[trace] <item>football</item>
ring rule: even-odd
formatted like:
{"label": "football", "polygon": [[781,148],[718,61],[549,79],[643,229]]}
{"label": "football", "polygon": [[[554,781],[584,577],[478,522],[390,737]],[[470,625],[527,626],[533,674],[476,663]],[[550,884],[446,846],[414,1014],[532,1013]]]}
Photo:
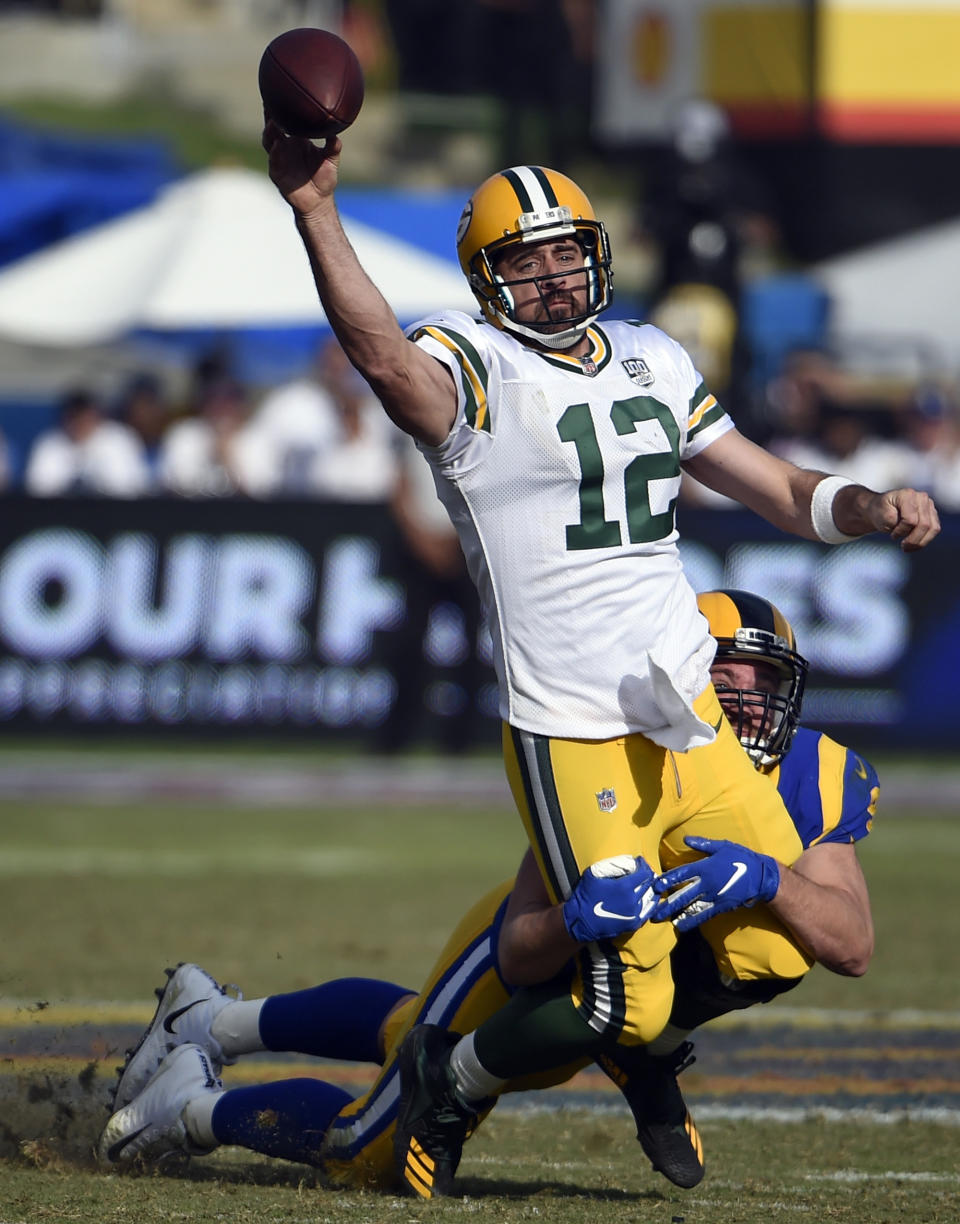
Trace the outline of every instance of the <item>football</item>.
{"label": "football", "polygon": [[259,90],[267,111],[289,135],[318,139],[334,136],[352,124],[360,110],[364,95],[363,73],[356,55],[346,42],[331,32],[316,28],[298,28],[281,33],[269,43],[261,57],[258,76]]}

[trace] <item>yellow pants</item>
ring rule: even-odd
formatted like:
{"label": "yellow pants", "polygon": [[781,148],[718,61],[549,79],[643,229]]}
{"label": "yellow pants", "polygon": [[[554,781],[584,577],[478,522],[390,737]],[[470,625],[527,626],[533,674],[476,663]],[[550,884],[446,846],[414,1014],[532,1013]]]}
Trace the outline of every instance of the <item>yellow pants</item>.
{"label": "yellow pants", "polygon": [[[723,714],[712,685],[696,701],[698,715],[718,730],[715,742],[680,754],[665,750],[640,734],[604,741],[554,739],[505,727],[504,752],[510,786],[552,900],[567,898],[587,865],[615,854],[640,854],[655,871],[699,856],[682,841],[689,834],[734,841],[791,865],[804,849],[773,782],[757,773]],[[577,958],[571,997],[593,1029],[629,1044],[653,1041],[667,1022],[672,1000],[669,954],[677,938],[670,923],[650,923],[628,936],[587,946]],[[810,966],[790,935],[762,906],[725,921],[726,915],[703,925],[722,970],[733,977],[800,976]]]}

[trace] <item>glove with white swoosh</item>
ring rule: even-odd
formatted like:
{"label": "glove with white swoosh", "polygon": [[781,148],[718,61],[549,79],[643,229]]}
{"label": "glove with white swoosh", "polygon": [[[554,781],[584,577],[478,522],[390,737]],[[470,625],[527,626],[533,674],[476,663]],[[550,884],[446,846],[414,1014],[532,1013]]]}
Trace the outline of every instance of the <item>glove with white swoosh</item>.
{"label": "glove with white swoosh", "polygon": [[641,856],[619,855],[595,863],[586,869],[561,910],[568,933],[577,941],[588,942],[616,937],[634,931],[645,923],[653,911],[656,899],[653,889],[654,873]]}
{"label": "glove with white swoosh", "polygon": [[733,842],[687,835],[686,844],[706,856],[665,872],[654,880],[653,886],[659,897],[653,915],[654,922],[672,921],[679,934],[690,930],[711,918],[734,909],[772,900],[780,886],[780,867],[774,859]]}

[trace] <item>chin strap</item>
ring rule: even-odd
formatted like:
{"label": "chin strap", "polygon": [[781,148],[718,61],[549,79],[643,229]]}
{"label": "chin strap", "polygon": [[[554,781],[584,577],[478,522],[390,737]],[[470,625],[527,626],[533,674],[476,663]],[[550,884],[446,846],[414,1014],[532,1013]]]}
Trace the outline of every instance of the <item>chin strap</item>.
{"label": "chin strap", "polygon": [[594,314],[561,332],[551,333],[545,333],[531,327],[506,319],[503,315],[499,315],[502,326],[511,332],[533,340],[550,349],[563,350],[571,347],[579,341],[598,316]]}

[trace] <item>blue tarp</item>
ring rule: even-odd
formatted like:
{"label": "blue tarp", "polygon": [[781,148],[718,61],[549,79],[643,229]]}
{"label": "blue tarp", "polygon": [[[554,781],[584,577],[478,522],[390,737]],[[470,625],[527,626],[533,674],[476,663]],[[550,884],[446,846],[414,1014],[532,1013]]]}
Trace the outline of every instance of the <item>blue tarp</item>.
{"label": "blue tarp", "polygon": [[151,202],[163,186],[181,174],[168,146],[159,138],[97,138],[74,135],[13,121],[0,115],[0,267],[65,238]]}

